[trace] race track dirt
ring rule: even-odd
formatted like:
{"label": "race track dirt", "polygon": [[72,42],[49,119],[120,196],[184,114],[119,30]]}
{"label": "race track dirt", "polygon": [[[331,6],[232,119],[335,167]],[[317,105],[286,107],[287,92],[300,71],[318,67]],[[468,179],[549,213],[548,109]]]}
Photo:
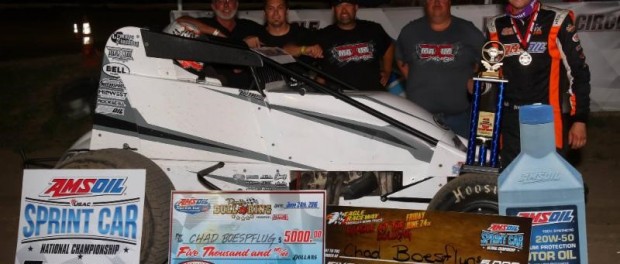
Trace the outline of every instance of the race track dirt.
{"label": "race track dirt", "polygon": [[[66,148],[83,133],[89,129],[90,119],[89,115],[81,116],[68,110],[65,100],[80,94],[80,84],[88,83],[90,78],[96,75],[96,70],[84,66],[83,61],[79,54],[52,57],[0,62],[0,72],[4,73],[0,105],[4,110],[0,115],[0,172],[3,180],[0,186],[0,238],[0,263],[14,263],[22,183],[22,159],[20,155],[20,148],[29,157],[59,157]],[[579,161],[577,167],[590,187],[587,206],[587,229],[589,257],[589,263],[600,264],[619,263],[620,253],[620,202],[618,202],[620,159],[618,155],[620,147],[620,113],[594,113],[589,126],[587,147],[575,159]]]}

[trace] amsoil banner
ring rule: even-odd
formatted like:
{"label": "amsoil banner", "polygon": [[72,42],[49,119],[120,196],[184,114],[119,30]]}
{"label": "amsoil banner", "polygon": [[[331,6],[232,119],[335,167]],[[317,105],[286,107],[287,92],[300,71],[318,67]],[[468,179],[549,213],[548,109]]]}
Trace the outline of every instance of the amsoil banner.
{"label": "amsoil banner", "polygon": [[330,264],[342,263],[351,264],[374,263],[421,263],[524,264],[528,263],[530,237],[531,219],[526,218],[446,212],[332,206],[328,206],[326,236],[326,263]]}
{"label": "amsoil banner", "polygon": [[145,170],[25,170],[24,175],[15,263],[128,263],[139,263],[141,241],[145,183]]}
{"label": "amsoil banner", "polygon": [[[576,25],[582,45],[584,49],[591,72],[591,111],[620,111],[620,1],[597,2],[551,3],[549,5],[560,8],[573,10],[576,16]],[[396,8],[381,8],[359,9],[357,18],[373,21],[380,23],[392,38],[397,39],[401,29],[409,22],[423,16],[423,7],[400,7]],[[465,6],[452,6],[452,14],[470,21],[482,30],[486,19],[502,13],[503,6],[497,5],[465,5]],[[330,8],[325,10],[289,10],[288,16],[289,21],[301,24],[309,28],[316,29],[322,28],[332,23],[333,14]],[[251,19],[260,23],[264,23],[264,12],[260,10],[239,12],[239,17]],[[212,16],[212,12],[187,10],[189,11],[171,11],[171,20],[184,14],[198,17],[205,16]]]}

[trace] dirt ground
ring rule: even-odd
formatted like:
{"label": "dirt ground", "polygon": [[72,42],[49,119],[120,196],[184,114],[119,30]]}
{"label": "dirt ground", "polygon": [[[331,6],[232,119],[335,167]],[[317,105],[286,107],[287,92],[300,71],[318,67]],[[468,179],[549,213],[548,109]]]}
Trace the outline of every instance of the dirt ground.
{"label": "dirt ground", "polygon": [[[81,91],[75,91],[81,84],[88,83],[91,76],[97,78],[95,69],[84,67],[84,62],[79,54],[74,54],[47,58],[0,62],[0,72],[4,73],[0,105],[5,111],[0,113],[0,173],[4,182],[0,186],[0,238],[0,263],[14,263],[15,250],[17,239],[20,195],[22,184],[22,159],[20,155],[20,149],[29,157],[59,157],[66,148],[90,127],[90,116],[71,115],[66,105],[66,100],[80,95]],[[617,173],[620,169],[620,159],[617,155],[620,148],[620,113],[593,113],[589,126],[587,147],[576,156],[577,167],[590,187],[587,206],[587,232],[590,263],[617,263],[620,256],[620,204],[616,199],[620,184]]]}

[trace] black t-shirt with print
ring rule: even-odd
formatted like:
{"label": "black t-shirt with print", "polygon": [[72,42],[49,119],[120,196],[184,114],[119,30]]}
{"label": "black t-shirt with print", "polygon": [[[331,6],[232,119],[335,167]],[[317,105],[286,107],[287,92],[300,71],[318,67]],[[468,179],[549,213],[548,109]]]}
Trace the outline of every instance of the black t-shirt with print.
{"label": "black t-shirt with print", "polygon": [[322,70],[340,80],[351,85],[360,90],[372,90],[385,91],[385,89],[380,83],[380,67],[382,58],[392,41],[380,24],[363,20],[357,20],[355,28],[351,30],[345,30],[341,29],[336,25],[331,25],[319,31],[317,39],[323,50],[324,58],[321,63]]}

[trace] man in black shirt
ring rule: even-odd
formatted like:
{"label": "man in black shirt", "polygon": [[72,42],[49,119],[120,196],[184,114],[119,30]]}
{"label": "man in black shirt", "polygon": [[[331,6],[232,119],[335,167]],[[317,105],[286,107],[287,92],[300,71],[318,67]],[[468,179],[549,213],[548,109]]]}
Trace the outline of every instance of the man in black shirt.
{"label": "man in black shirt", "polygon": [[[237,40],[242,40],[251,48],[261,47],[261,43],[258,36],[264,34],[264,28],[257,23],[250,20],[237,18],[238,0],[212,0],[211,6],[215,14],[214,18],[196,18],[185,16],[178,18],[176,22],[182,24],[189,24],[199,31],[198,34],[212,35],[218,37],[225,37]],[[234,67],[230,65],[211,65],[221,77],[219,78],[225,86],[240,88],[245,88],[250,87],[253,81],[249,68]]]}
{"label": "man in black shirt", "polygon": [[296,57],[304,55],[314,58],[322,58],[322,48],[316,43],[314,34],[310,30],[295,24],[290,24],[287,18],[288,4],[288,0],[265,0],[265,4],[264,8],[266,24],[265,29],[265,34],[259,37],[263,45],[283,48],[290,54]]}
{"label": "man in black shirt", "polygon": [[212,0],[211,6],[215,14],[214,18],[195,18],[187,16],[179,17],[176,21],[180,23],[187,23],[196,27],[201,34],[216,36],[221,37],[226,37],[238,40],[243,40],[250,48],[260,47],[260,41],[258,36],[261,35],[264,30],[258,23],[250,20],[237,18],[238,0]]}
{"label": "man in black shirt", "polygon": [[359,7],[356,0],[333,0],[332,7],[337,22],[319,31],[318,41],[324,52],[324,58],[321,64],[323,71],[360,90],[386,91],[385,86],[391,73],[394,54],[394,48],[393,41],[379,23],[356,19],[356,13]]}

